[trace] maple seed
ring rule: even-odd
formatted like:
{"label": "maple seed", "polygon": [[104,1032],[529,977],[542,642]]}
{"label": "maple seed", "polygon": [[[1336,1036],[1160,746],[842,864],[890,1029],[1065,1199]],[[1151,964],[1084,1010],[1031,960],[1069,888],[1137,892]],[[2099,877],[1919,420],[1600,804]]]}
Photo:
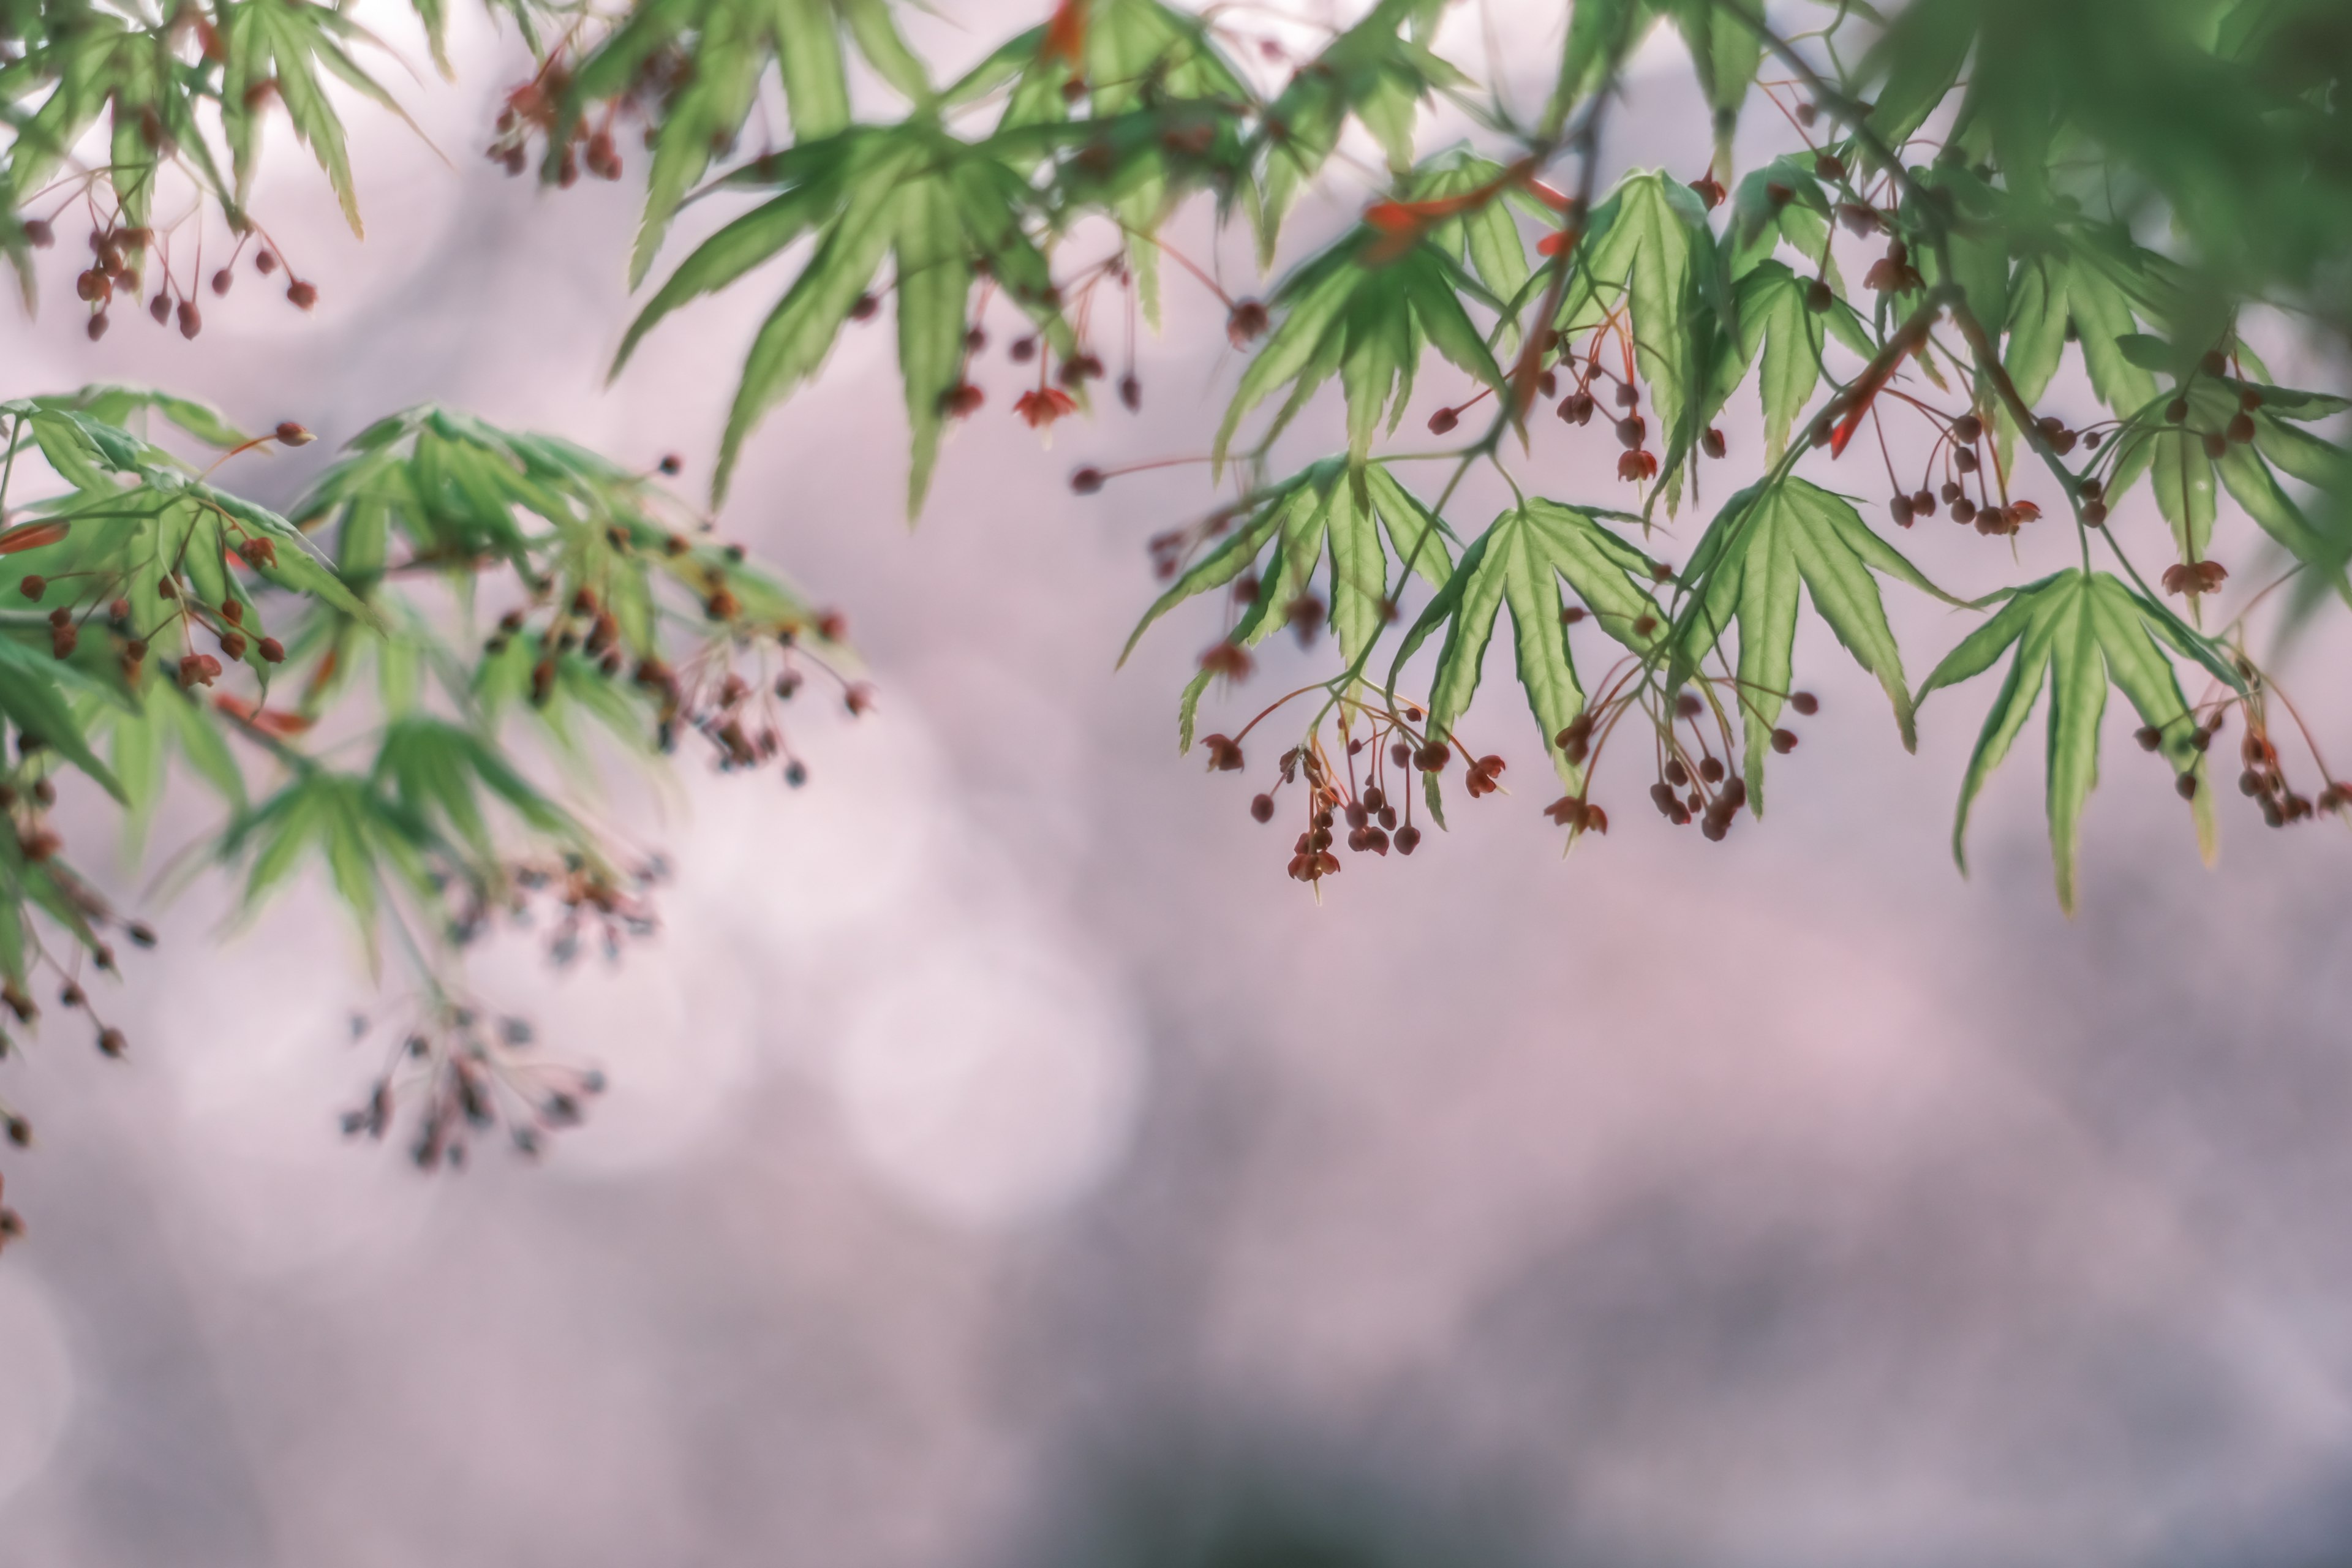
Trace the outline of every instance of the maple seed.
{"label": "maple seed", "polygon": [[310,444],[316,437],[306,427],[294,421],[284,421],[278,425],[273,434],[277,441],[288,447],[299,447]]}
{"label": "maple seed", "polygon": [[1791,693],[1789,705],[1801,715],[1809,717],[1818,713],[1820,705],[1817,697],[1812,693],[1801,690]]}
{"label": "maple seed", "polygon": [[1638,450],[1645,440],[1646,424],[1639,415],[1630,415],[1617,422],[1616,430],[1622,445],[1630,450]]}
{"label": "maple seed", "polygon": [[1070,486],[1075,494],[1090,495],[1098,492],[1103,487],[1105,477],[1099,469],[1091,466],[1079,468],[1070,477]]}
{"label": "maple seed", "polygon": [[1776,729],[1771,732],[1770,744],[1776,752],[1785,754],[1795,750],[1800,739],[1793,731],[1784,729]]}

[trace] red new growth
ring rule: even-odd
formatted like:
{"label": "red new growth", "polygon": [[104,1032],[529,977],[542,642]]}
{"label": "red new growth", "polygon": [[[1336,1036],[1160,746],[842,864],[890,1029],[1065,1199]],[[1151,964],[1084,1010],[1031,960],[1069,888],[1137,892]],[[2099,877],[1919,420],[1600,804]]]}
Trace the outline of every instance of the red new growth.
{"label": "red new growth", "polygon": [[1050,427],[1055,421],[1076,411],[1076,402],[1068,394],[1055,388],[1039,388],[1024,394],[1015,402],[1014,410],[1032,428]]}
{"label": "red new growth", "polygon": [[1041,60],[1062,60],[1075,72],[1082,69],[1087,30],[1088,0],[1060,0],[1047,24],[1040,53]]}
{"label": "red new growth", "polygon": [[1903,358],[1926,341],[1926,323],[1918,322],[1901,332],[1873,361],[1851,391],[1849,411],[1832,435],[1831,450],[1833,458],[1841,455],[1857,430],[1879,392],[1887,384]]}
{"label": "red new growth", "polygon": [[13,553],[57,542],[67,536],[70,525],[62,520],[27,523],[0,532],[0,554]]}
{"label": "red new growth", "polygon": [[306,732],[314,721],[302,715],[266,708],[252,704],[233,694],[222,693],[215,697],[214,704],[220,711],[266,734],[279,738],[288,738]]}

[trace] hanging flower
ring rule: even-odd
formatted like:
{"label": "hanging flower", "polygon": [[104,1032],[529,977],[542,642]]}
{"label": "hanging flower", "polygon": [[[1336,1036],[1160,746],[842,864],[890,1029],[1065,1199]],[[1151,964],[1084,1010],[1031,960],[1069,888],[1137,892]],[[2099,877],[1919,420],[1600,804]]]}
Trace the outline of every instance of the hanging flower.
{"label": "hanging flower", "polygon": [[1013,411],[1034,429],[1049,430],[1056,420],[1076,411],[1076,402],[1070,395],[1056,388],[1041,387],[1024,394],[1016,400]]}

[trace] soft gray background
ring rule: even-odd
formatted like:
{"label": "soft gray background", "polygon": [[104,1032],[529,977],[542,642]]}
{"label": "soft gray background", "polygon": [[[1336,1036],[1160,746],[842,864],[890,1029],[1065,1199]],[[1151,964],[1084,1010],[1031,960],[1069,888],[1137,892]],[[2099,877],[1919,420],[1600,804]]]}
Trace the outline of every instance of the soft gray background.
{"label": "soft gray background", "polygon": [[[1989,689],[1937,698],[1906,758],[1871,683],[1813,626],[1799,658],[1825,710],[1775,774],[1772,817],[1713,847],[1640,810],[1640,778],[1603,785],[1622,826],[1562,865],[1538,781],[1472,807],[1412,861],[1352,862],[1320,906],[1281,875],[1287,835],[1249,824],[1246,784],[1172,754],[1172,696],[1209,629],[1180,619],[1115,677],[1111,658],[1150,591],[1141,541],[1204,503],[1196,469],[1067,495],[1072,463],[1198,450],[1229,364],[1214,310],[1171,276],[1170,335],[1146,352],[1149,417],[1065,426],[1049,455],[1007,413],[1018,376],[992,359],[990,407],[953,440],[919,531],[901,521],[902,439],[887,323],[851,332],[823,384],[762,429],[722,522],[847,611],[883,697],[866,722],[805,721],[811,787],[700,777],[620,807],[680,865],[661,938],[612,972],[551,978],[524,936],[490,955],[480,984],[614,1078],[596,1119],[535,1170],[499,1157],[442,1182],[333,1134],[371,1066],[343,1045],[343,1014],[372,998],[353,946],[314,889],[225,939],[212,894],[182,900],[118,1005],[137,1047],[106,1065],[59,1027],[5,1076],[42,1136],[5,1173],[35,1236],[0,1262],[0,1561],[9,1564],[834,1563],[866,1568],[1382,1562],[1756,1564],[2316,1563],[2352,1547],[2352,1196],[2340,829],[2268,835],[2231,795],[2220,868],[2200,868],[2181,808],[2113,711],[2076,921],[2053,907],[2040,814],[2038,725],[1983,803],[1970,881],[1948,858],[1949,798]],[[586,440],[636,463],[676,448],[699,484],[764,281],[680,319],[607,391],[635,197],[628,185],[541,194],[475,157],[513,47],[463,23],[460,82],[406,93],[456,166],[355,114],[370,242],[343,237],[302,157],[280,146],[263,205],[325,298],[305,320],[248,276],[192,345],[128,315],[91,350],[58,271],[38,321],[8,325],[8,393],[134,378],[208,395],[249,424],[299,417],[328,439],[237,476],[276,500],[373,416],[425,397]],[[1699,172],[1682,65],[1665,45],[1612,153]],[[1612,495],[1607,434],[1545,428],[1526,470],[1560,494]],[[1998,582],[2005,547],[1943,524],[1916,541],[1928,568],[1962,587]],[[2289,666],[2323,737],[2346,735],[2340,639]],[[1477,732],[1529,767],[1526,722],[1498,684]],[[1906,611],[1915,679],[1958,624]],[[1323,233],[1360,197],[1348,188],[1302,221]],[[1248,697],[1307,663],[1279,651]],[[1414,416],[1455,394],[1433,366]],[[1869,468],[1823,478],[1876,495]]]}

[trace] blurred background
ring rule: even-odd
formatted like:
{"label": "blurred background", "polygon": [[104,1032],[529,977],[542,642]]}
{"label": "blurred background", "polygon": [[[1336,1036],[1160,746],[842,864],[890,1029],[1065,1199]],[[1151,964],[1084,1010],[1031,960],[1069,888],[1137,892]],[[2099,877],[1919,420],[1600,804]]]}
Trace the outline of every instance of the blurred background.
{"label": "blurred background", "polygon": [[[1209,504],[1198,469],[1160,470],[1073,498],[1069,468],[1201,451],[1233,369],[1219,308],[1171,269],[1167,333],[1144,350],[1145,413],[1063,425],[1050,453],[1009,412],[1020,374],[991,350],[988,407],[956,434],[919,528],[903,521],[903,432],[887,312],[757,437],[720,525],[845,613],[881,695],[866,719],[802,718],[808,787],[682,770],[676,788],[619,787],[615,810],[677,866],[655,942],[561,976],[525,931],[484,955],[478,984],[614,1086],[541,1166],[491,1156],[440,1180],[335,1129],[372,1073],[345,1021],[380,1001],[341,919],[315,888],[234,929],[209,886],[152,912],[164,938],[113,1003],[136,1048],[113,1065],[59,1029],[5,1070],[40,1139],[6,1173],[33,1234],[0,1261],[0,1559],[14,1565],[837,1564],[866,1568],[1329,1568],[1399,1564],[2305,1564],[2352,1552],[2352,1058],[2347,1056],[2347,847],[2333,825],[2273,835],[2231,795],[2218,868],[2200,867],[2184,809],[2112,711],[2077,920],[2052,897],[2034,727],[1979,810],[1969,879],[1949,859],[1949,806],[1989,691],[1938,696],[1906,757],[1874,685],[1811,624],[1797,668],[1823,707],[1775,772],[1770,816],[1713,847],[1638,808],[1643,778],[1602,779],[1620,826],[1562,863],[1539,780],[1472,805],[1410,861],[1354,857],[1321,902],[1283,876],[1289,836],[1246,816],[1265,769],[1213,777],[1174,752],[1174,695],[1214,628],[1181,616],[1111,668],[1153,585],[1143,541]],[[304,453],[242,458],[230,481],[278,503],[377,415],[436,399],[704,482],[741,351],[782,280],[761,278],[666,326],[609,389],[637,195],[630,182],[545,192],[478,157],[499,93],[530,68],[515,39],[461,12],[457,79],[404,91],[429,141],[353,108],[367,243],[341,231],[316,169],[280,135],[257,201],[322,303],[306,318],[248,274],[191,343],[131,316],[89,345],[60,271],[5,333],[8,395],[131,379],[212,398],[248,427],[298,418],[324,438]],[[1708,133],[1671,39],[1649,48],[1607,158],[1702,173]],[[1546,427],[1521,469],[1556,495],[1612,498],[1608,435]],[[2352,746],[2345,637],[2324,636],[2284,667],[2315,732]],[[1909,542],[1939,582],[1990,584],[2008,545],[1952,528]],[[1284,640],[1205,729],[1325,668]],[[1538,765],[1498,650],[1479,742]],[[970,56],[1007,17],[952,5],[924,37],[941,57]],[[1961,623],[1911,605],[1899,626],[1916,681]],[[1363,198],[1343,180],[1300,217],[1296,250],[1334,232]],[[377,10],[395,49],[426,58],[395,7]],[[1215,244],[1195,214],[1174,231],[1204,261]],[[1733,456],[1761,441],[1743,393]],[[1708,504],[1659,546],[1682,560]],[[1433,365],[1422,404],[1461,395]],[[194,803],[159,847],[202,831]]]}

